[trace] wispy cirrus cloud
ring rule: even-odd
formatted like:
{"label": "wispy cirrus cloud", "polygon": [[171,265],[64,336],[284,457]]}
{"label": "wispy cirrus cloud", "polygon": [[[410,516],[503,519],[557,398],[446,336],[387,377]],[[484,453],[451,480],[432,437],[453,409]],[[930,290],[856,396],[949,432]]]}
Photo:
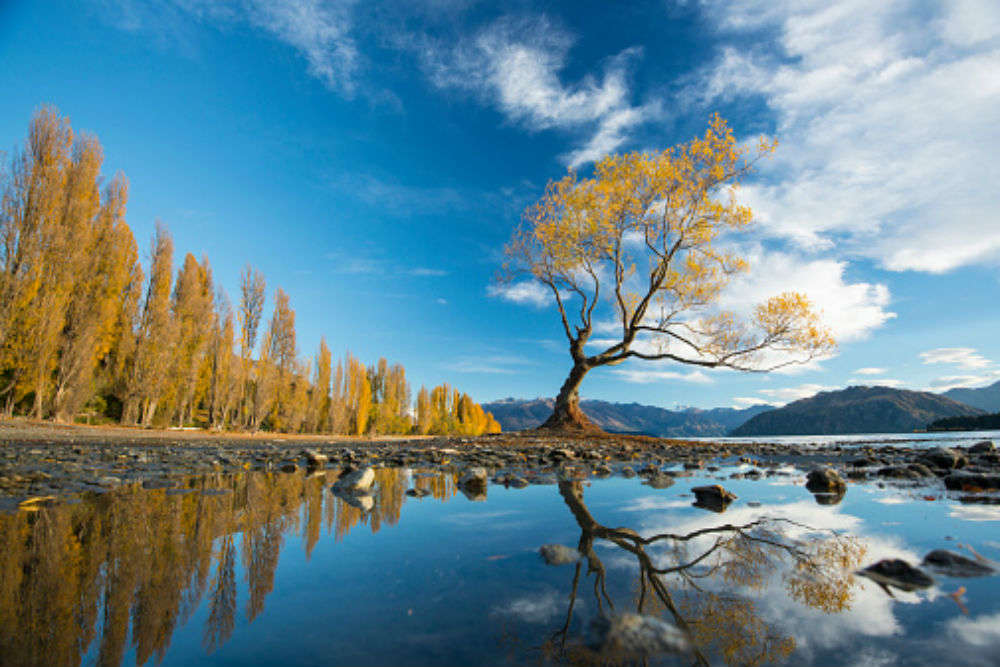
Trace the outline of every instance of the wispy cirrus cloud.
{"label": "wispy cirrus cloud", "polygon": [[564,163],[576,167],[593,161],[622,146],[632,130],[662,113],[659,102],[633,103],[628,80],[631,62],[642,55],[639,48],[628,49],[607,60],[599,77],[589,74],[574,82],[565,82],[561,76],[575,38],[543,16],[512,17],[506,15],[454,44],[447,44],[425,37],[410,37],[408,43],[419,55],[428,78],[437,88],[467,91],[485,103],[495,106],[511,121],[535,131],[558,129],[585,134],[587,138],[582,145],[563,155]]}
{"label": "wispy cirrus cloud", "polygon": [[551,290],[545,286],[530,280],[501,284],[491,284],[487,286],[487,294],[492,297],[499,298],[513,303],[532,306],[536,308],[543,308],[556,302]]}
{"label": "wispy cirrus cloud", "polygon": [[887,369],[879,367],[865,367],[854,370],[854,374],[857,375],[866,376],[881,375],[885,373]]}

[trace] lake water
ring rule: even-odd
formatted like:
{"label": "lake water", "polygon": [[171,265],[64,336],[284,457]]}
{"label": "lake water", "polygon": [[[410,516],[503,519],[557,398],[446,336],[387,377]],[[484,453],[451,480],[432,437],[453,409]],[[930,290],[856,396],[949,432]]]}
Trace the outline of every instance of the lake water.
{"label": "lake water", "polygon": [[689,440],[713,442],[752,443],[773,443],[798,445],[817,448],[831,445],[858,446],[873,444],[883,444],[916,447],[964,446],[983,440],[1000,441],[1000,431],[958,431],[867,434],[811,435],[727,437],[702,437],[684,438]]}
{"label": "lake water", "polygon": [[[943,548],[1000,560],[1000,505],[965,505],[936,486],[904,490],[852,484],[840,504],[821,504],[804,488],[801,472],[790,469],[759,481],[729,478],[729,468],[678,478],[673,486],[660,490],[623,477],[513,489],[490,484],[484,498],[458,491],[453,473],[379,469],[373,499],[338,498],[321,475],[253,473],[192,479],[186,489],[125,488],[70,503],[0,515],[0,665],[346,665],[584,663],[594,660],[599,633],[590,626],[594,618],[638,610],[680,628],[689,646],[651,656],[648,664],[691,665],[699,656],[706,664],[871,665],[994,665],[1000,652],[1000,576],[958,579],[935,574],[935,584],[916,593],[884,588],[851,572],[883,558],[902,558],[916,565],[932,549]],[[691,486],[721,483],[740,497],[721,514],[692,506]],[[538,553],[544,543],[583,550],[585,559],[549,566]],[[676,536],[641,545],[628,531],[609,533],[610,528],[628,528],[646,537],[669,532]],[[420,499],[403,494],[412,485],[430,492]],[[675,570],[661,576],[650,568]],[[747,526],[739,532],[719,526]]]}

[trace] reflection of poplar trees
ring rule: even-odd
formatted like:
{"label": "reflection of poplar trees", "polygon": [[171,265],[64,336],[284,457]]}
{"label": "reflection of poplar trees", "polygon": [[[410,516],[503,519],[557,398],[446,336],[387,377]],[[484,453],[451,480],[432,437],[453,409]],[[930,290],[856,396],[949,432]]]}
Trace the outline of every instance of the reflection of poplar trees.
{"label": "reflection of poplar trees", "polygon": [[[74,504],[61,504],[0,515],[0,651],[4,664],[33,665],[74,665],[96,641],[98,666],[120,665],[127,645],[133,645],[139,665],[164,658],[173,635],[205,599],[209,611],[202,637],[205,650],[214,651],[227,641],[236,626],[237,564],[241,562],[248,592],[246,615],[251,621],[262,613],[272,588],[285,534],[298,532],[308,555],[319,541],[323,525],[339,539],[361,522],[375,531],[399,521],[408,476],[400,469],[377,470],[376,503],[367,515],[331,494],[322,477],[302,474],[243,473],[189,481],[187,490],[146,490],[130,486]],[[445,497],[454,481],[441,478],[420,478]]]}

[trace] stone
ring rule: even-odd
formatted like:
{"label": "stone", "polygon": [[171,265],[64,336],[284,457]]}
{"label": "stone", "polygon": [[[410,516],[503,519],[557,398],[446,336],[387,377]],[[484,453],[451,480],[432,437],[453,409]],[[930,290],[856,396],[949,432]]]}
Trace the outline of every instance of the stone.
{"label": "stone", "polygon": [[847,487],[846,483],[837,471],[831,468],[816,468],[809,472],[807,476],[806,488],[810,491],[816,493],[832,493],[837,494],[845,491]]}
{"label": "stone", "polygon": [[298,467],[294,462],[285,462],[281,464],[280,469],[282,472],[289,473],[293,473],[297,471]]}
{"label": "stone", "polygon": [[948,470],[962,468],[968,463],[968,458],[962,453],[952,449],[946,448],[937,448],[926,451],[920,458],[920,461],[931,467],[944,469]]}
{"label": "stone", "polygon": [[956,472],[948,475],[944,478],[944,482],[947,489],[952,490],[991,489],[1000,489],[1000,475],[962,472]]}
{"label": "stone", "polygon": [[911,592],[930,587],[934,582],[932,578],[921,570],[900,559],[884,559],[855,573],[870,579],[885,588],[890,586],[904,591]]}
{"label": "stone", "polygon": [[405,495],[412,497],[416,497],[421,498],[426,496],[430,494],[430,491],[422,488],[415,487],[407,490]]}
{"label": "stone", "polygon": [[465,470],[458,482],[459,486],[464,489],[480,489],[485,490],[487,485],[488,477],[487,471],[481,467],[472,467]]}
{"label": "stone", "polygon": [[954,577],[974,577],[990,575],[995,573],[995,569],[987,564],[976,561],[954,552],[942,549],[937,549],[928,553],[923,560],[922,565],[947,576]]}
{"label": "stone", "polygon": [[329,457],[313,449],[307,449],[303,451],[309,467],[318,468],[323,468],[329,462]]}
{"label": "stone", "polygon": [[338,489],[350,493],[364,493],[370,490],[375,480],[374,470],[370,467],[365,467],[350,471],[342,475],[337,481],[335,485]]}
{"label": "stone", "polygon": [[528,486],[529,484],[528,480],[522,477],[516,476],[511,476],[508,480],[508,485],[512,487],[520,489]]}
{"label": "stone", "polygon": [[664,473],[658,473],[642,483],[656,489],[663,489],[671,487],[675,483],[674,476]]}
{"label": "stone", "polygon": [[615,659],[623,657],[647,657],[665,653],[675,653],[689,650],[689,641],[685,633],[675,626],[656,616],[624,613],[609,617],[602,615],[595,618],[589,625],[586,640],[588,647],[605,656]]}
{"label": "stone", "polygon": [[580,555],[578,551],[560,544],[547,544],[540,547],[539,552],[540,555],[547,565],[553,565],[557,566],[575,562],[579,559]]}
{"label": "stone", "polygon": [[105,487],[115,487],[120,486],[122,482],[119,477],[109,475],[101,477],[97,480],[97,485]]}
{"label": "stone", "polygon": [[986,453],[993,452],[995,448],[992,441],[985,440],[976,443],[969,447],[969,452],[980,454],[981,453]]}
{"label": "stone", "polygon": [[340,489],[334,488],[333,492],[339,499],[347,504],[360,510],[365,513],[369,512],[374,508],[375,500],[373,496],[367,493],[361,492],[350,492]]}
{"label": "stone", "polygon": [[696,499],[693,505],[697,507],[717,512],[723,512],[738,496],[725,489],[720,485],[709,485],[705,486],[695,487],[691,489],[695,495]]}
{"label": "stone", "polygon": [[630,466],[624,466],[621,470],[622,477],[631,478],[636,476],[635,470]]}

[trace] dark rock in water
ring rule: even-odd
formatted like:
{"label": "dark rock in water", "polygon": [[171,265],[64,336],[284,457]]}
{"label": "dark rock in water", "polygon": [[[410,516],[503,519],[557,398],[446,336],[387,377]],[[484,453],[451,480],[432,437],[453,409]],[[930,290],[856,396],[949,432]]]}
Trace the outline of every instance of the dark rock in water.
{"label": "dark rock in water", "polygon": [[416,497],[421,498],[426,496],[430,494],[429,490],[417,487],[407,489],[406,495],[412,497]]}
{"label": "dark rock in water", "polygon": [[630,478],[635,477],[636,473],[634,469],[630,466],[625,466],[620,470],[623,477]]}
{"label": "dark rock in water", "polygon": [[579,559],[580,555],[578,551],[560,544],[546,544],[539,548],[539,553],[547,565],[562,565],[575,562]]}
{"label": "dark rock in water", "polygon": [[900,559],[885,559],[859,571],[855,574],[868,578],[885,587],[892,587],[905,591],[910,592],[930,587],[934,583],[932,578],[921,570]]}
{"label": "dark rock in water", "polygon": [[814,498],[819,505],[836,505],[840,503],[846,494],[846,490],[842,490],[839,492],[830,493],[826,492],[818,493],[814,493]]}
{"label": "dark rock in water", "polygon": [[459,486],[464,489],[477,490],[485,490],[487,485],[488,476],[486,470],[481,467],[473,467],[465,470],[458,482]]}
{"label": "dark rock in water", "polygon": [[613,470],[609,465],[604,464],[597,466],[594,470],[594,475],[601,477],[605,477],[609,476],[613,474]]}
{"label": "dark rock in water", "polygon": [[976,443],[969,447],[969,452],[976,453],[986,453],[993,452],[995,448],[992,441],[985,440]]}
{"label": "dark rock in water", "polygon": [[509,487],[510,486],[518,489],[527,487],[529,484],[528,480],[522,477],[516,476],[511,476],[508,480]]}
{"label": "dark rock in water", "polygon": [[738,496],[718,485],[711,485],[691,488],[697,500],[692,504],[697,507],[710,510],[716,512],[721,512],[725,510],[731,502],[735,500]]}
{"label": "dark rock in water", "polygon": [[459,489],[464,496],[469,500],[475,502],[483,502],[487,500],[487,496],[486,487],[464,486],[460,486]]}
{"label": "dark rock in water", "polygon": [[672,475],[664,473],[660,473],[651,477],[642,483],[656,489],[661,489],[668,488],[673,485],[675,481]]}
{"label": "dark rock in water", "polygon": [[921,461],[929,466],[943,469],[956,469],[964,467],[968,462],[968,458],[962,453],[952,449],[946,448],[937,448],[926,451],[920,458]]}
{"label": "dark rock in water", "polygon": [[575,454],[570,448],[557,448],[551,450],[549,453],[549,458],[554,461],[558,461],[570,459],[575,459]]}
{"label": "dark rock in water", "polygon": [[966,490],[975,488],[982,489],[1000,489],[1000,475],[994,474],[985,474],[961,472],[957,472],[948,475],[944,478],[944,482],[947,489],[952,490]]}
{"label": "dark rock in water", "polygon": [[589,647],[602,655],[613,658],[624,657],[640,657],[685,651],[689,648],[689,639],[679,628],[657,617],[630,613],[625,613],[610,617],[602,616],[596,617],[589,626],[586,640]]}
{"label": "dark rock in water", "polygon": [[326,456],[313,449],[306,449],[303,453],[306,458],[308,466],[314,468],[323,468],[330,459]]}
{"label": "dark rock in water", "polygon": [[942,549],[932,551],[926,555],[922,563],[925,566],[930,568],[939,573],[952,577],[974,577],[990,575],[995,573],[995,569],[988,565],[968,558],[960,554]]}
{"label": "dark rock in water", "polygon": [[815,493],[828,493],[841,494],[845,491],[847,486],[845,482],[838,472],[831,468],[816,468],[808,473],[807,477],[806,488]]}
{"label": "dark rock in water", "polygon": [[294,462],[284,462],[280,467],[280,471],[287,473],[293,473],[297,471],[298,467]]}

